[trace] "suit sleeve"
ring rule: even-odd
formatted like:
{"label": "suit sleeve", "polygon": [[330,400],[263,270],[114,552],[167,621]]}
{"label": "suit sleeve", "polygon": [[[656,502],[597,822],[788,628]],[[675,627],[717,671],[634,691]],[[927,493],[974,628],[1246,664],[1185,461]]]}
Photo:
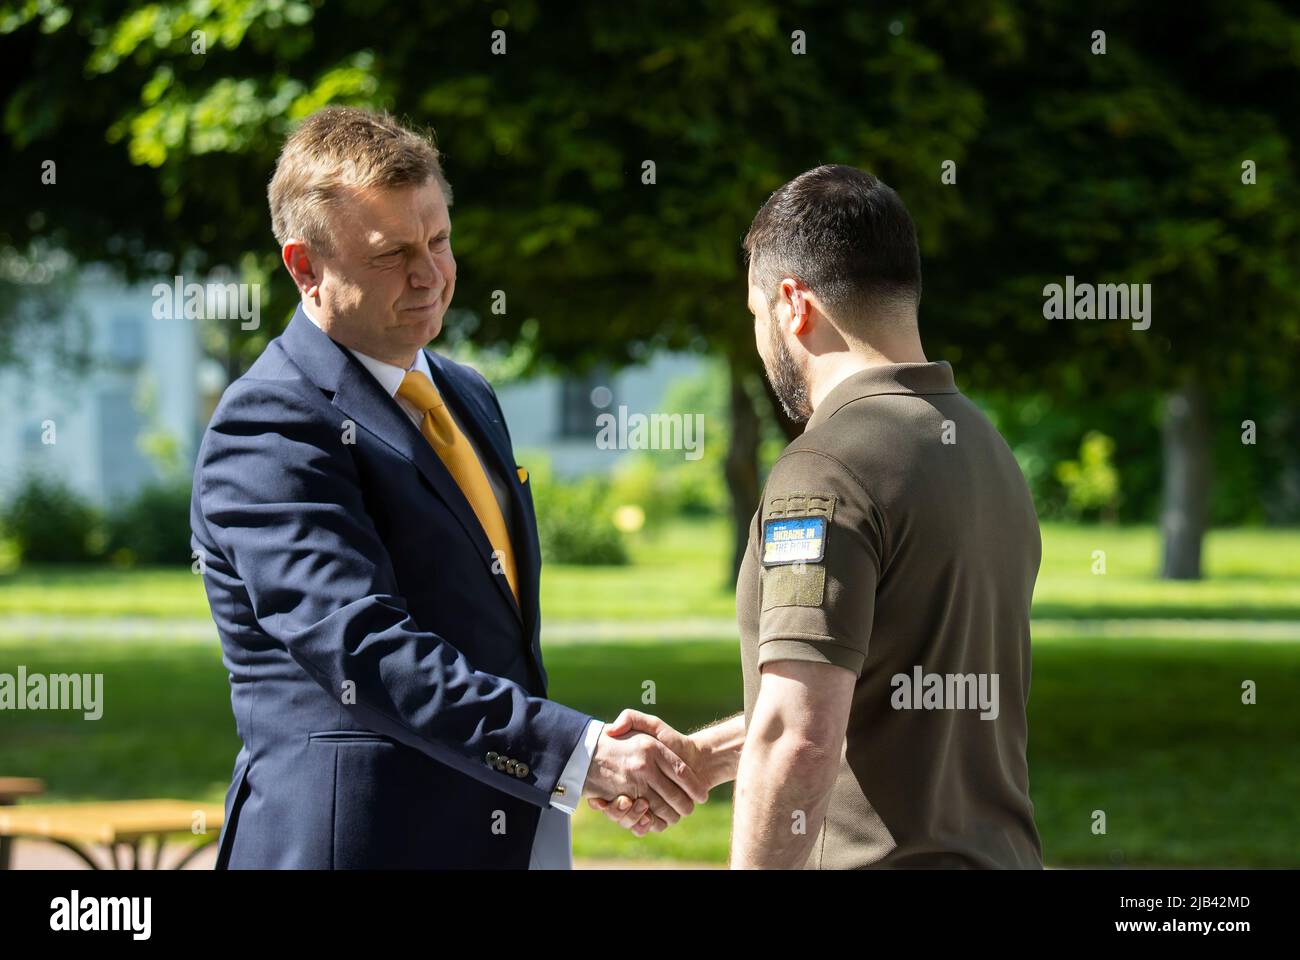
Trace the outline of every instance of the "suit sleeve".
{"label": "suit sleeve", "polygon": [[[332,423],[329,405],[315,404],[288,384],[276,381],[238,381],[229,388],[204,440],[195,476],[203,523],[194,532],[198,547],[214,551],[231,565],[247,590],[256,622],[268,636],[283,644],[296,662],[365,727],[394,738],[471,777],[539,807],[549,807],[550,796],[591,717],[552,701],[535,697],[513,681],[476,670],[450,639],[420,629],[398,593],[393,565],[367,510],[355,465],[343,438],[343,417]],[[528,765],[523,776],[497,769],[485,759],[492,752]]]}

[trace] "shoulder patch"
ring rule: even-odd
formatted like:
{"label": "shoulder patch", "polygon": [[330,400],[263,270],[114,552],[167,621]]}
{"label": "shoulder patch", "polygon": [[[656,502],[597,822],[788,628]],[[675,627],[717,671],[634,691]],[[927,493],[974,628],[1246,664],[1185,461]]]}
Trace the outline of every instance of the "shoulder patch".
{"label": "shoulder patch", "polygon": [[807,562],[819,562],[824,559],[827,528],[827,518],[824,514],[800,517],[776,517],[765,520],[763,526],[762,564],[766,566]]}
{"label": "shoulder patch", "polygon": [[836,500],[835,496],[813,493],[792,493],[787,495],[770,497],[766,517],[770,518],[783,517],[823,516],[829,519],[833,517]]}

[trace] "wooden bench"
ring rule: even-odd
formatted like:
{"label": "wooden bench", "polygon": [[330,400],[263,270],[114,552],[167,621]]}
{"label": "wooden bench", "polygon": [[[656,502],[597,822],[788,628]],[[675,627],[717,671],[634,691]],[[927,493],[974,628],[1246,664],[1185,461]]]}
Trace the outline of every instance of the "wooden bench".
{"label": "wooden bench", "polygon": [[54,804],[28,804],[0,808],[0,838],[9,839],[17,837],[44,839],[69,849],[92,869],[101,869],[89,852],[96,844],[104,848],[114,869],[126,867],[119,862],[118,845],[125,845],[130,852],[130,869],[146,868],[144,855],[149,838],[154,838],[153,870],[160,867],[165,837],[175,834],[194,834],[196,826],[206,839],[193,847],[172,869],[181,869],[201,850],[218,838],[224,815],[221,805],[162,799]]}
{"label": "wooden bench", "polygon": [[[0,777],[0,807],[14,805],[19,798],[44,794],[45,786],[41,779],[21,777]],[[0,870],[8,869],[10,862],[10,853],[11,841],[9,837],[0,835]]]}

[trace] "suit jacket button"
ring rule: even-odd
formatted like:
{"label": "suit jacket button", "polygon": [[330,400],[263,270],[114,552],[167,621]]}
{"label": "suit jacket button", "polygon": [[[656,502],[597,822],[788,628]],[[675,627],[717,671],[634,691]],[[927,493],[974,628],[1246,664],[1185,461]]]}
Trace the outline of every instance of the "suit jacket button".
{"label": "suit jacket button", "polygon": [[526,764],[520,763],[517,766],[514,772],[518,778],[523,778],[527,776],[529,772],[529,768]]}
{"label": "suit jacket button", "polygon": [[505,768],[506,757],[499,755],[498,756],[495,762],[495,768],[499,771],[503,771]]}
{"label": "suit jacket button", "polygon": [[486,762],[490,765],[495,765],[499,755],[495,752],[488,752],[486,755]]}
{"label": "suit jacket button", "polygon": [[554,795],[558,797],[563,797],[567,794],[566,787],[562,784],[557,785],[554,791]]}
{"label": "suit jacket button", "polygon": [[505,763],[505,772],[513,774],[517,765],[517,761],[513,759],[507,759]]}

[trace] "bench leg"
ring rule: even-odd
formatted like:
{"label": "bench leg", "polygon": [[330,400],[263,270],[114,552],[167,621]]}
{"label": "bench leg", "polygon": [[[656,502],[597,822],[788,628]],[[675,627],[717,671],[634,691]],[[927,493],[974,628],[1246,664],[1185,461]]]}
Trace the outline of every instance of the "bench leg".
{"label": "bench leg", "polygon": [[[83,849],[73,842],[59,839],[54,839],[42,838],[67,849],[76,855],[93,870],[100,870],[100,867]],[[116,856],[114,853],[114,864],[116,867]]]}
{"label": "bench leg", "polygon": [[171,868],[175,870],[180,870],[194,858],[199,853],[215,842],[216,838],[211,838],[207,842],[195,845],[179,862]]}
{"label": "bench leg", "polygon": [[[12,838],[8,836],[0,836],[0,870],[6,870],[10,869],[11,861],[11,846]],[[6,799],[0,799],[0,806],[12,806],[16,802]]]}

